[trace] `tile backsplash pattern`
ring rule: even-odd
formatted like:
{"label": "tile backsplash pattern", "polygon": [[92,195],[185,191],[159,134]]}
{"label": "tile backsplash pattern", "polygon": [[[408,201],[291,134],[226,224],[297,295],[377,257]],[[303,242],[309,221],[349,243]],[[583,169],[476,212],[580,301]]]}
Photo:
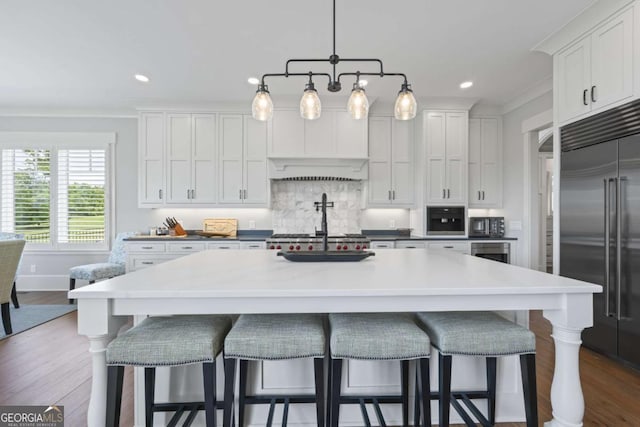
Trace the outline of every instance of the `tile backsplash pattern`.
{"label": "tile backsplash pattern", "polygon": [[361,229],[360,224],[362,205],[362,181],[295,181],[271,180],[271,191],[273,226],[274,233],[314,233],[316,228],[320,230],[322,214],[314,206],[314,202],[322,200],[322,193],[327,193],[327,202],[334,202],[334,207],[327,208],[328,234],[359,233]]}

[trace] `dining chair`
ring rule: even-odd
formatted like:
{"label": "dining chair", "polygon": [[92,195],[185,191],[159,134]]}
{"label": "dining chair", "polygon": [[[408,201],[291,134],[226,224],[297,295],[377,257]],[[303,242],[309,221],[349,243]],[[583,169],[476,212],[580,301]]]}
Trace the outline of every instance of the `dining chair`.
{"label": "dining chair", "polygon": [[17,269],[25,244],[25,240],[13,239],[15,240],[8,240],[0,241],[0,258],[2,261],[0,264],[0,310],[5,334],[8,335],[12,333],[9,304],[10,299]]}
{"label": "dining chair", "polygon": [[[0,232],[0,241],[22,239],[24,239],[24,235],[15,233],[5,232]],[[16,309],[20,307],[19,302],[17,297],[16,284],[16,278],[18,277],[14,277],[13,285],[11,291],[11,300],[13,304]],[[18,267],[16,271],[16,276],[18,271],[20,267],[20,261]]]}

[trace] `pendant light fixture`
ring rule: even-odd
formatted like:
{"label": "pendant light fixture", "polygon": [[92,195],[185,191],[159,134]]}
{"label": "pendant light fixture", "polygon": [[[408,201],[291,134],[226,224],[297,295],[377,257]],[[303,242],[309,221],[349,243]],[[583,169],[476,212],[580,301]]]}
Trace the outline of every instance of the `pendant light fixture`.
{"label": "pendant light fixture", "polygon": [[[287,59],[284,73],[272,73],[262,75],[258,89],[253,101],[252,108],[253,117],[258,120],[267,121],[273,116],[273,106],[265,79],[275,77],[307,76],[309,80],[305,87],[300,103],[300,112],[302,117],[309,120],[319,119],[321,112],[321,102],[313,82],[313,76],[328,77],[327,91],[332,92],[339,92],[342,87],[341,78],[345,76],[355,76],[356,78],[347,106],[352,118],[357,119],[367,118],[369,105],[364,88],[359,84],[360,76],[377,76],[381,78],[389,76],[399,76],[404,80],[395,102],[394,115],[397,120],[409,120],[415,118],[417,110],[417,103],[405,74],[401,73],[388,73],[384,71],[382,60],[369,58],[340,58],[336,53],[336,24],[336,2],[333,0],[333,52],[328,58],[318,59]],[[292,63],[305,63],[328,62],[332,68],[332,73],[310,71],[306,72],[290,72],[289,68]],[[360,72],[362,71],[336,73],[337,65],[342,62],[376,63],[378,69],[370,72]]]}

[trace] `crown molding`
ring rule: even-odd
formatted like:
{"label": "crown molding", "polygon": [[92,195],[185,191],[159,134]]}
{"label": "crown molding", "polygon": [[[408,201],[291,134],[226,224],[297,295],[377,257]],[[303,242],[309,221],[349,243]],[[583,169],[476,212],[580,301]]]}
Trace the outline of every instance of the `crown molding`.
{"label": "crown molding", "polygon": [[518,96],[511,101],[503,105],[502,108],[501,115],[505,115],[527,103],[553,90],[553,79],[551,75],[539,83]]}
{"label": "crown molding", "polygon": [[78,109],[42,108],[0,108],[0,117],[19,117],[42,118],[137,118],[136,110],[131,109],[88,109],[86,108]]}

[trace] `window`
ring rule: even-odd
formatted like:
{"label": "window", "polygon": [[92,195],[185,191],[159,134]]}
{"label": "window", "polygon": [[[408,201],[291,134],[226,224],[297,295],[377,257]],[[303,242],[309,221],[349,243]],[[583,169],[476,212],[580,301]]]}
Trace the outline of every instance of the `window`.
{"label": "window", "polygon": [[109,196],[110,192],[109,147],[99,136],[110,135],[115,139],[113,134],[37,134],[32,143],[24,142],[25,133],[0,133],[1,160],[0,165],[1,192],[0,203],[0,231],[22,233],[32,249],[107,249],[109,239]]}

